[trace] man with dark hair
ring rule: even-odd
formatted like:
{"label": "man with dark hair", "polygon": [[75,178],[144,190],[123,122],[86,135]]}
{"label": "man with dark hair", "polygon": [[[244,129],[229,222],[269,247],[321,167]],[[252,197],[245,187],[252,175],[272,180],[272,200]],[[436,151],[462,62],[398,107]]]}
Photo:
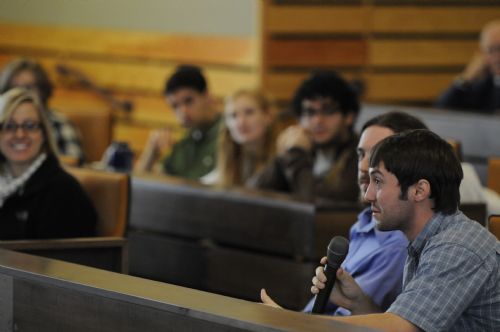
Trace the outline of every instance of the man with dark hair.
{"label": "man with dark hair", "polygon": [[[373,299],[375,303],[385,310],[390,306],[401,290],[402,278],[408,243],[402,232],[398,231],[388,232],[382,232],[376,229],[371,209],[368,207],[359,214],[357,222],[351,227],[350,236],[349,252],[343,264],[343,268],[350,273],[365,293]],[[358,182],[361,193],[361,201],[369,185],[368,164],[371,148],[384,138],[394,134],[413,129],[422,129],[427,128],[420,120],[410,115],[399,112],[391,112],[374,117],[364,124],[357,149],[358,161]],[[330,302],[326,309],[326,314],[341,315],[350,315],[350,310],[340,307]],[[304,311],[308,312],[312,310],[314,299],[309,302]],[[264,291],[262,295],[264,303],[268,303],[268,298]]]}
{"label": "man with dark hair", "polygon": [[353,124],[360,108],[357,95],[353,88],[344,80],[333,71],[317,71],[304,81],[297,90],[293,99],[292,106],[295,113],[299,119],[299,125],[287,128],[278,138],[277,157],[272,164],[264,170],[256,182],[256,187],[287,192],[304,199],[325,198],[332,200],[339,200],[356,201],[359,193],[356,183],[356,151],[357,137],[353,131]]}
{"label": "man with dark hair", "polygon": [[173,110],[181,125],[189,131],[181,141],[174,143],[172,132],[166,129],[154,131],[150,136],[149,140],[136,166],[137,171],[151,171],[156,161],[163,157],[164,152],[171,149],[171,153],[162,161],[162,171],[167,174],[192,179],[198,179],[211,171],[215,165],[216,144],[220,117],[218,113],[212,106],[212,101],[208,91],[206,81],[199,67],[185,65],[178,67],[176,71],[166,82],[164,92],[167,102]]}
{"label": "man with dark hair", "polygon": [[485,25],[481,32],[479,45],[481,52],[477,52],[461,74],[457,77],[453,83],[439,98],[436,103],[436,107],[464,110],[477,111],[483,113],[492,114],[500,109],[500,20],[494,20]]}
{"label": "man with dark hair", "polygon": [[[372,214],[380,231],[401,230],[410,241],[403,280],[403,291],[385,313],[377,313],[381,310],[344,269],[338,269],[336,285],[330,296],[331,301],[350,309],[354,316],[342,318],[346,322],[388,331],[500,331],[500,242],[480,224],[469,219],[458,210],[460,197],[459,188],[463,175],[459,162],[450,145],[438,136],[427,130],[415,130],[385,138],[374,147],[370,159],[370,182],[364,198],[371,203]],[[325,286],[326,278],[322,267],[317,267],[311,291],[316,293]]]}

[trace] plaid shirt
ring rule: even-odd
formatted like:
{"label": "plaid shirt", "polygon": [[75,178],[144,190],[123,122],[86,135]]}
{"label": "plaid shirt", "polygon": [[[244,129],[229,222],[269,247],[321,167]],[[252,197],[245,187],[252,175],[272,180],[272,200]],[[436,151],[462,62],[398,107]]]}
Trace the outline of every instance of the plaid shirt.
{"label": "plaid shirt", "polygon": [[62,155],[66,155],[70,156],[77,157],[80,163],[83,163],[85,159],[80,138],[79,132],[70,122],[64,115],[49,110],[47,114],[49,121],[52,125],[53,129],[53,134],[59,151]]}
{"label": "plaid shirt", "polygon": [[500,242],[484,228],[458,211],[456,214],[447,216],[439,213],[434,216],[408,248],[408,256],[405,266],[403,285],[403,291],[388,310],[426,331],[500,331]]}

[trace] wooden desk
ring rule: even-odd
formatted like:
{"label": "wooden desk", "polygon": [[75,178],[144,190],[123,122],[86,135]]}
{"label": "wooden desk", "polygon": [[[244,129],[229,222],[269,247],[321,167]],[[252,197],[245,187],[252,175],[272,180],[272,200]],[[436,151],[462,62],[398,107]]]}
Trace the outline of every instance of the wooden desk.
{"label": "wooden desk", "polygon": [[126,238],[114,237],[90,237],[85,238],[50,239],[44,240],[24,240],[0,241],[0,248],[13,250],[65,261],[84,265],[106,270],[123,273],[128,273],[128,247]]}
{"label": "wooden desk", "polygon": [[59,331],[86,332],[117,331],[125,332],[142,331],[292,331],[344,331],[349,332],[369,330],[320,318],[310,315],[272,308],[259,304],[143,279],[7,250],[0,249],[0,331],[18,330],[31,332]]}
{"label": "wooden desk", "polygon": [[214,189],[177,179],[164,177],[158,178],[134,176],[132,180],[132,200],[128,238],[130,242],[130,274],[138,276],[256,301],[261,288],[266,287],[282,305],[294,309],[301,309],[310,298],[310,282],[320,258],[325,255],[327,245],[334,235],[345,235],[360,209],[357,205],[344,206],[340,209],[331,208],[319,210],[312,204],[294,200],[287,196],[266,192],[245,190],[240,188]]}

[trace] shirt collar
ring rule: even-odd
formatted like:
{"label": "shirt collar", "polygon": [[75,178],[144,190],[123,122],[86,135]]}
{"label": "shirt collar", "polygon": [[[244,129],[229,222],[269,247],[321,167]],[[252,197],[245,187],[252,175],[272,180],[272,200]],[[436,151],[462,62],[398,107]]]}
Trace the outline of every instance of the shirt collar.
{"label": "shirt collar", "polygon": [[198,128],[192,128],[189,133],[192,139],[197,142],[201,141],[208,137],[211,139],[217,136],[218,132],[218,127],[221,121],[222,116],[218,115],[217,115],[215,119],[211,122],[210,123],[205,125]]}
{"label": "shirt collar", "polygon": [[357,232],[363,233],[365,232],[369,232],[373,229],[375,225],[373,221],[372,220],[372,212],[370,207],[368,207],[358,214],[358,222],[355,227]]}
{"label": "shirt collar", "polygon": [[431,219],[427,223],[422,230],[413,241],[409,243],[408,248],[408,254],[413,257],[419,256],[427,242],[429,238],[430,238],[438,232],[442,224],[443,217],[445,216],[441,213],[435,213]]}

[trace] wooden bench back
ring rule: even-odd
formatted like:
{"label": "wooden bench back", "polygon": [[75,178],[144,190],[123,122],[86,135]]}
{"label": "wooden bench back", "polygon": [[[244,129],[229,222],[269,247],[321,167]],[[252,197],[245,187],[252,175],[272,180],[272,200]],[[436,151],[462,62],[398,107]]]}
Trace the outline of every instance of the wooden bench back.
{"label": "wooden bench back", "polygon": [[106,172],[89,169],[70,167],[66,167],[67,171],[79,181],[91,199],[97,211],[98,217],[97,232],[99,236],[112,236],[121,237],[125,236],[125,232],[128,224],[130,193],[130,184],[129,175],[125,173]]}

